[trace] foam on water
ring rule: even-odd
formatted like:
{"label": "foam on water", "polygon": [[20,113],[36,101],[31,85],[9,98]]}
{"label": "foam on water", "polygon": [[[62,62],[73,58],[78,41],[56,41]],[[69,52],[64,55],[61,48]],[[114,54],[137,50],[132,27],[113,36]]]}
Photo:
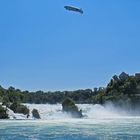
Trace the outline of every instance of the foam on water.
{"label": "foam on water", "polygon": [[[80,110],[81,108],[84,116],[86,116],[82,119],[92,119],[109,118],[117,118],[129,116],[127,112],[125,111],[119,110],[121,109],[116,109],[113,105],[109,104],[105,106],[100,105],[98,104],[94,105],[90,104],[79,104],[77,105]],[[62,105],[60,104],[51,105],[49,104],[24,104],[29,108],[30,112],[30,117],[28,119],[34,119],[31,112],[32,112],[33,109],[37,109],[38,110],[42,120],[56,120],[71,119],[72,117],[71,115],[62,111]],[[9,109],[9,113],[10,119],[27,119],[27,117],[26,115],[19,114],[15,113]]]}
{"label": "foam on water", "polygon": [[111,109],[107,107],[102,106],[98,104],[94,105],[90,105],[86,104],[87,105],[79,105],[79,109],[80,107],[83,111],[83,114],[87,116],[87,118],[91,119],[92,118],[109,118],[112,117],[110,118],[115,117],[119,117],[120,116],[119,113],[114,110]]}
{"label": "foam on water", "polygon": [[[131,139],[139,140],[140,136],[139,131],[140,133],[140,117],[129,116],[125,111],[121,111],[120,109],[116,109],[114,106],[110,105],[103,106],[99,105],[83,104],[79,104],[78,107],[83,110],[83,114],[87,116],[85,118],[79,119],[72,118],[70,115],[62,112],[62,108],[61,104],[52,105],[46,104],[38,104],[40,105],[34,104],[25,104],[32,112],[33,108],[38,109],[41,117],[41,119],[35,121],[31,114],[29,119],[28,121],[26,115],[19,114],[15,114],[13,111],[9,110],[10,119],[15,118],[17,119],[15,120],[0,120],[0,139],[7,140],[13,140],[17,139],[22,140],[26,140],[24,139],[31,140],[67,140],[69,139],[74,140],[92,140],[96,139],[103,140],[112,140],[116,139],[116,140],[120,139],[125,140],[133,140]],[[18,119],[23,119],[21,120],[17,120]]]}
{"label": "foam on water", "polygon": [[30,121],[24,120],[1,120],[0,123],[0,139],[7,140],[37,140],[89,140],[120,140],[118,139],[125,140],[140,140],[140,126],[140,118],[136,118],[132,117],[133,118],[120,118],[96,119],[73,119],[43,120],[28,120]]}

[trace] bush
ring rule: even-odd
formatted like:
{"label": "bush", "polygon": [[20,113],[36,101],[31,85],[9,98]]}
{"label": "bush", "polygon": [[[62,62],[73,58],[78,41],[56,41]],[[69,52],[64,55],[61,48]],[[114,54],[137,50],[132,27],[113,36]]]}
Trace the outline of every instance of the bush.
{"label": "bush", "polygon": [[1,104],[0,106],[0,119],[8,119],[9,118],[7,113],[7,109],[3,108]]}
{"label": "bush", "polygon": [[4,96],[2,100],[2,105],[3,105],[7,107],[11,106],[10,105],[9,98],[6,96]]}
{"label": "bush", "polygon": [[39,113],[37,109],[33,109],[32,112],[33,117],[37,119],[40,119],[40,117]]}
{"label": "bush", "polygon": [[19,103],[16,102],[10,105],[10,109],[14,111],[14,113],[21,113],[25,115],[28,115],[29,113],[29,109],[24,105],[19,104]]}

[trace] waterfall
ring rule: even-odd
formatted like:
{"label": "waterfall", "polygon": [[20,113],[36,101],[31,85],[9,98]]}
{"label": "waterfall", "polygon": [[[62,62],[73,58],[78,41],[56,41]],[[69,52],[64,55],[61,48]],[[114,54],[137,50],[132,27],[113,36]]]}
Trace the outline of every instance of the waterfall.
{"label": "waterfall", "polygon": [[[109,118],[115,118],[119,117],[128,116],[128,114],[127,112],[120,109],[115,108],[113,105],[109,104],[104,106],[97,104],[94,105],[90,104],[77,104],[78,108],[81,109],[84,116],[85,117],[81,119],[92,119]],[[39,113],[42,120],[47,120],[52,119],[50,120],[65,119],[70,119],[72,118],[71,114],[66,113],[62,111],[62,105],[60,104],[53,104],[55,105],[49,104],[24,104],[29,108],[30,112],[30,115],[28,119],[34,119],[32,115],[32,111],[33,109],[37,109]],[[9,109],[8,110],[8,114],[9,112],[10,119],[27,119],[27,116],[22,114],[19,114],[15,113]]]}

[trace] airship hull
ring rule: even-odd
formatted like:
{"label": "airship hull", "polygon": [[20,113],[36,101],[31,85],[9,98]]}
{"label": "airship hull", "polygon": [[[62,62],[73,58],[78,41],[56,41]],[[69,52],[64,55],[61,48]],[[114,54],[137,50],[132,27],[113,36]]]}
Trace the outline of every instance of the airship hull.
{"label": "airship hull", "polygon": [[78,12],[82,14],[83,14],[83,10],[76,7],[70,6],[64,6],[65,9],[71,11]]}

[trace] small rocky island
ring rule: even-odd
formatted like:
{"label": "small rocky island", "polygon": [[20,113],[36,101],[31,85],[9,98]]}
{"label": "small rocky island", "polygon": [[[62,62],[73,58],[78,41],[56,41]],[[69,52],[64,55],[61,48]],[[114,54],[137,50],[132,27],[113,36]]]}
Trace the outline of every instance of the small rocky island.
{"label": "small rocky island", "polygon": [[40,115],[37,109],[34,109],[30,110],[26,105],[16,102],[12,103],[4,104],[0,104],[0,119],[18,119],[16,120],[21,119],[19,120],[24,119],[41,119]]}
{"label": "small rocky island", "polygon": [[62,108],[63,112],[66,112],[72,115],[72,117],[76,118],[80,118],[83,117],[82,112],[83,111],[78,109],[78,108],[75,104],[73,100],[69,98],[66,98],[62,103]]}

